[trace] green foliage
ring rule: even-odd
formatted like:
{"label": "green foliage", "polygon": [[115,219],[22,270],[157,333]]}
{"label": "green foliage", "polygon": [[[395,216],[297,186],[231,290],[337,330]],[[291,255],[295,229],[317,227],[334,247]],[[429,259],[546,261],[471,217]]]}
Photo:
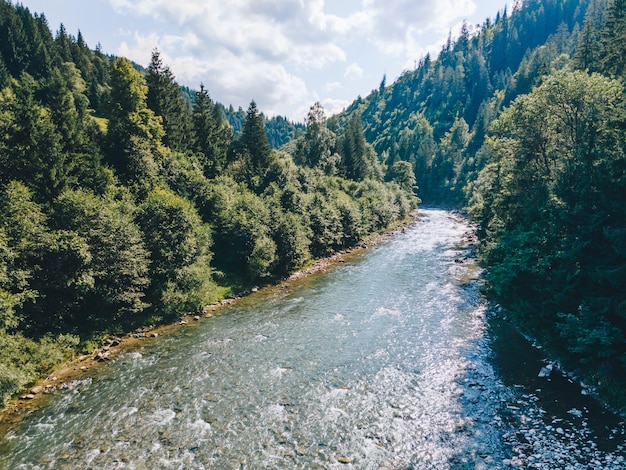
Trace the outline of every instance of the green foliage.
{"label": "green foliage", "polygon": [[177,85],[156,50],[147,71],[123,58],[110,57],[87,47],[80,32],[74,38],[62,24],[54,38],[43,16],[32,16],[25,7],[0,0],[0,267],[0,396],[5,400],[77,350],[81,336],[86,345],[106,333],[126,331],[149,322],[171,320],[242,289],[288,276],[312,259],[354,246],[370,234],[383,230],[403,219],[415,206],[413,166],[400,161],[390,163],[389,182],[383,183],[383,169],[376,151],[367,141],[358,115],[344,122],[326,119],[319,103],[312,108],[307,129],[282,117],[265,118],[252,101],[247,112],[212,102],[203,85],[197,93]]}
{"label": "green foliage", "polygon": [[62,152],[61,139],[55,128],[50,111],[36,102],[34,94],[36,83],[29,75],[22,75],[20,81],[14,81],[11,87],[0,92],[0,132],[4,137],[0,143],[0,183],[16,180],[22,181],[44,200],[54,197],[67,185],[68,166],[66,164],[67,156]]}
{"label": "green foliage", "polygon": [[148,87],[146,99],[148,108],[152,110],[156,116],[161,116],[164,132],[163,143],[173,150],[180,151],[190,150],[193,142],[193,127],[191,119],[189,102],[183,95],[181,89],[175,81],[171,70],[162,63],[159,52],[155,49],[152,53],[151,61],[146,76],[146,82]]}
{"label": "green foliage", "polygon": [[256,103],[252,100],[247,112],[244,128],[239,140],[240,148],[237,156],[242,162],[244,169],[244,174],[249,187],[260,188],[261,180],[270,164],[272,157],[272,151],[265,131],[264,120],[257,108]]}
{"label": "green foliage", "polygon": [[71,357],[79,341],[78,337],[70,335],[47,336],[37,341],[25,337],[21,334],[7,334],[0,331],[0,403],[4,405],[8,399],[20,392],[29,385],[33,385],[41,376],[46,374],[50,369],[60,364]]}
{"label": "green foliage", "polygon": [[232,130],[221,117],[220,109],[218,104],[213,104],[206,89],[201,85],[200,90],[196,95],[192,115],[195,141],[194,150],[198,153],[200,161],[203,165],[203,171],[206,176],[211,178],[216,176],[223,171],[226,165],[227,152],[232,140]]}
{"label": "green foliage", "polygon": [[626,79],[626,60],[624,52],[624,45],[626,42],[626,1],[622,0],[610,0],[606,13],[606,18],[604,26],[601,33],[602,57],[601,55],[602,70],[615,78],[621,78]]}
{"label": "green foliage", "polygon": [[602,374],[617,377],[624,372],[626,328],[623,316],[626,256],[623,239],[626,216],[624,208],[626,154],[624,125],[626,107],[621,83],[595,74],[589,75],[583,72],[559,72],[548,77],[531,94],[518,97],[493,126],[494,136],[488,141],[494,158],[481,173],[473,190],[470,211],[481,227],[484,240],[481,251],[489,268],[488,278],[491,291],[503,304],[512,308],[513,314],[525,329],[548,342],[559,355],[589,371],[591,366],[602,370]]}
{"label": "green foliage", "polygon": [[149,283],[148,272],[150,260],[142,232],[134,220],[136,208],[132,202],[123,194],[100,197],[84,191],[66,191],[55,202],[54,222],[58,227],[75,232],[87,244],[89,255],[85,259],[84,272],[76,273],[76,277],[84,281],[88,287],[77,307],[74,317],[76,326],[92,324],[97,327],[103,327],[113,321],[124,323],[133,321],[132,315],[141,312],[147,305],[144,299],[146,289]]}
{"label": "green foliage", "polygon": [[275,260],[276,248],[269,231],[271,216],[268,208],[260,197],[248,190],[246,186],[227,177],[219,177],[213,182],[206,203],[211,208],[210,220],[214,228],[215,256],[218,267],[223,268],[229,267],[235,273],[246,276],[253,281],[269,277],[271,273],[270,269]]}
{"label": "green foliage", "polygon": [[139,209],[137,216],[137,220],[145,238],[145,244],[150,253],[149,277],[151,281],[149,300],[157,311],[166,308],[171,312],[197,311],[208,302],[207,294],[210,290],[208,284],[211,278],[210,262],[211,256],[210,247],[211,241],[208,227],[203,224],[195,208],[189,201],[161,188],[155,188],[148,196]]}
{"label": "green foliage", "polygon": [[159,158],[162,152],[161,143],[164,133],[160,117],[147,107],[146,98],[148,88],[142,75],[133,68],[131,62],[122,58],[115,60],[111,74],[110,114],[107,137],[108,145],[108,160],[120,175],[127,181],[149,189],[151,185],[155,183]]}
{"label": "green foliage", "polygon": [[11,329],[22,326],[26,319],[23,310],[24,303],[33,303],[40,295],[32,285],[32,280],[38,268],[38,263],[49,241],[46,218],[38,204],[32,201],[32,194],[22,183],[15,181],[7,184],[0,194],[0,245],[2,252],[0,279],[0,287],[2,294],[2,308],[0,330]]}
{"label": "green foliage", "polygon": [[293,153],[294,161],[298,164],[314,168],[318,167],[328,175],[336,175],[340,170],[341,156],[337,154],[336,144],[337,138],[336,134],[326,127],[326,119],[323,107],[318,101],[310,109],[306,121],[306,131],[302,137],[296,140],[295,148]]}
{"label": "green foliage", "polygon": [[357,113],[353,113],[350,117],[346,128],[338,143],[338,148],[341,155],[341,162],[340,166],[342,175],[349,179],[356,181],[362,181],[368,178],[382,180],[382,171],[379,165],[378,159],[373,147],[366,142],[361,121],[361,116]]}

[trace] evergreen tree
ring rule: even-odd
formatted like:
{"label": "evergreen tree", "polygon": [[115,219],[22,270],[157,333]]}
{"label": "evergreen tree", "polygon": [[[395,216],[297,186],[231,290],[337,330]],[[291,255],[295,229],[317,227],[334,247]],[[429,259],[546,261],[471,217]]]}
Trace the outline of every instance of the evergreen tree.
{"label": "evergreen tree", "polygon": [[578,43],[574,57],[574,63],[575,67],[581,70],[587,70],[591,72],[599,71],[602,53],[601,32],[604,22],[604,13],[607,4],[607,0],[592,0],[589,5],[586,12],[584,25]]}
{"label": "evergreen tree", "polygon": [[201,155],[201,160],[204,167],[204,172],[207,177],[215,177],[225,168],[227,151],[230,144],[230,130],[226,123],[222,119],[219,105],[211,101],[208,91],[201,84],[200,89],[196,94],[192,115],[194,134],[194,150]]}
{"label": "evergreen tree", "polygon": [[162,156],[161,140],[164,134],[160,117],[155,115],[147,106],[146,102],[147,88],[144,78],[133,67],[127,59],[121,58],[114,61],[111,77],[111,86],[109,112],[110,114],[107,137],[108,145],[108,160],[122,177],[129,181],[133,181],[142,186],[149,186],[154,183],[159,171],[158,163]]}
{"label": "evergreen tree", "polygon": [[51,201],[68,183],[69,168],[66,155],[62,149],[61,138],[52,120],[50,111],[37,103],[34,94],[36,83],[28,74],[22,74],[20,81],[14,81],[11,87],[4,90],[0,96],[0,134],[7,137],[0,142],[0,183],[5,183],[11,180],[23,181],[34,192],[36,201]]}
{"label": "evergreen tree", "polygon": [[169,68],[162,63],[159,51],[154,49],[146,76],[146,83],[148,87],[146,100],[148,108],[152,110],[157,116],[161,116],[163,128],[165,133],[163,139],[164,144],[174,150],[181,151],[191,150],[193,145],[191,114],[189,103],[183,95],[181,89],[174,79],[174,75]]}
{"label": "evergreen tree", "polygon": [[626,0],[610,0],[606,13],[606,21],[602,33],[602,54],[601,63],[604,71],[614,77],[626,77],[626,55],[624,51],[626,43]]}
{"label": "evergreen tree", "polygon": [[244,160],[251,179],[257,179],[263,177],[270,164],[272,156],[272,152],[265,130],[264,119],[258,110],[254,99],[250,104],[246,114],[245,124],[240,139],[244,152]]}
{"label": "evergreen tree", "polygon": [[306,126],[306,131],[302,137],[297,140],[296,147],[294,154],[294,161],[299,164],[308,166],[313,168],[318,167],[322,169],[326,174],[331,175],[337,174],[339,163],[339,157],[335,152],[337,136],[326,127],[326,117],[322,106],[318,101],[310,108],[305,122]]}
{"label": "evergreen tree", "polygon": [[366,142],[365,138],[360,114],[357,112],[351,114],[346,127],[338,145],[342,158],[342,168],[346,178],[356,181],[361,181],[367,178],[382,179],[382,171],[376,154],[372,147]]}

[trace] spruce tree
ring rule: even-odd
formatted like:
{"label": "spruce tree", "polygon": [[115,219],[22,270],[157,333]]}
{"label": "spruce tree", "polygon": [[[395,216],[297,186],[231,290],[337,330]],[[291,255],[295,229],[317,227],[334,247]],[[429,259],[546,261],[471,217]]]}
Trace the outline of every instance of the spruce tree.
{"label": "spruce tree", "polygon": [[245,122],[242,134],[240,139],[245,153],[245,158],[248,170],[252,177],[262,177],[269,166],[271,159],[271,148],[266,134],[263,115],[259,112],[254,99],[250,104],[246,114]]}
{"label": "spruce tree", "polygon": [[603,71],[614,77],[626,77],[626,56],[625,52],[626,38],[626,0],[611,0],[606,13],[606,20],[605,25],[602,31],[602,58],[601,60]]}
{"label": "spruce tree", "polygon": [[147,105],[157,116],[161,116],[165,133],[163,140],[164,144],[174,150],[183,151],[191,150],[193,143],[192,135],[191,110],[188,102],[182,94],[181,88],[175,81],[174,76],[169,67],[165,66],[161,59],[159,51],[154,49],[146,76],[146,82],[148,87],[147,96]]}
{"label": "spruce tree", "polygon": [[221,172],[225,165],[227,148],[230,142],[221,115],[218,103],[213,104],[207,90],[201,84],[200,91],[196,92],[196,97],[192,113],[193,128],[194,134],[194,151],[199,155],[204,167],[203,170],[207,177],[214,177]]}

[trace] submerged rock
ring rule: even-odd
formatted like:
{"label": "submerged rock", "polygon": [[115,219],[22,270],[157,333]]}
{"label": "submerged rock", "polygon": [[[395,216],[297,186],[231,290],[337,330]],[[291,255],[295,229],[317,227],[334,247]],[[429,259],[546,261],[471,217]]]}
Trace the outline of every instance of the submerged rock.
{"label": "submerged rock", "polygon": [[546,366],[541,368],[540,373],[539,371],[538,377],[543,378],[549,378],[551,375],[554,366],[553,364],[549,364]]}

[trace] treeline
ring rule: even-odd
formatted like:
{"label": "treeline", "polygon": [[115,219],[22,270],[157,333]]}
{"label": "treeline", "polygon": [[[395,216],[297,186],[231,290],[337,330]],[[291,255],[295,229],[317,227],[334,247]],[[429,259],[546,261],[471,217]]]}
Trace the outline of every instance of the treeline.
{"label": "treeline", "polygon": [[[238,133],[225,118],[229,111],[212,100],[202,84],[190,100],[155,50],[145,71],[123,58],[116,58],[88,48],[81,36],[69,36],[62,26],[54,37],[43,15],[32,15],[27,8],[0,0],[0,252],[0,396],[2,401],[33,381],[57,362],[106,335],[177,318],[183,314],[197,312],[206,304],[290,274],[312,260],[356,245],[368,236],[402,220],[417,206],[412,171],[384,183],[379,159],[365,139],[360,121],[325,132],[330,146],[316,149],[312,129],[293,142],[297,156],[273,149],[265,127],[267,122],[252,100]],[[294,136],[294,126],[284,124],[274,137],[274,145]],[[315,104],[316,122],[309,129],[326,126],[323,111]]]}
{"label": "treeline", "polygon": [[622,0],[528,0],[518,3],[511,13],[505,10],[473,31],[466,25],[456,41],[449,40],[435,61],[425,56],[414,71],[408,72],[389,87],[384,82],[365,99],[358,99],[342,119],[347,120],[352,112],[362,113],[366,136],[379,154],[385,156],[388,169],[399,161],[409,162],[415,172],[420,196],[425,202],[467,207],[479,229],[481,257],[487,270],[487,292],[523,330],[537,338],[571,368],[578,370],[618,406],[626,405],[626,157],[626,100],[624,96],[626,73],[626,2]]}

